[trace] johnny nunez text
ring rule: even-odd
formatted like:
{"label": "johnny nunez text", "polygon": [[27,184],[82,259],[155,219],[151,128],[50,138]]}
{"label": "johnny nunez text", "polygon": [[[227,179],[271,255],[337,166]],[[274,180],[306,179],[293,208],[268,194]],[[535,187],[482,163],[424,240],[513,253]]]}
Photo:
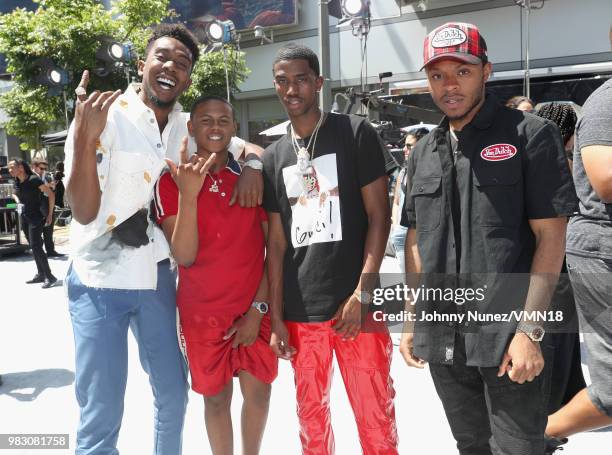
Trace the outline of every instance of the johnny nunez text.
{"label": "johnny nunez text", "polygon": [[376,310],[371,314],[376,322],[453,322],[459,324],[466,322],[515,322],[522,321],[545,322],[562,322],[564,318],[563,311],[536,311],[514,310],[507,313],[491,313],[475,311],[468,311],[456,313],[444,313],[431,310],[416,312],[405,310],[398,312],[386,313],[382,310]]}

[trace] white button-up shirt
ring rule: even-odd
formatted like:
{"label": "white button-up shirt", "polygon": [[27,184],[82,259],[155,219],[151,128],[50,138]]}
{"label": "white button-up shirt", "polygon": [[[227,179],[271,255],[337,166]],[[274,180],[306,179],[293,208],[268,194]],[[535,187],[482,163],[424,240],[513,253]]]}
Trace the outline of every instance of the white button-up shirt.
{"label": "white button-up shirt", "polygon": [[[189,115],[183,112],[180,104],[176,103],[161,134],[153,111],[141,101],[133,84],[110,107],[106,126],[96,147],[98,182],[101,193],[101,203],[96,219],[85,226],[72,219],[70,237],[72,266],[83,284],[90,287],[124,289],[155,289],[157,284],[157,262],[168,257],[169,248],[162,231],[149,220],[146,231],[148,242],[145,246],[133,247],[126,245],[112,235],[112,230],[141,209],[149,209],[155,183],[165,165],[164,158],[169,158],[178,164],[180,143],[184,136],[188,136],[187,123]],[[65,172],[68,180],[70,176],[74,151],[73,135],[74,123],[69,130],[65,147]],[[241,139],[233,138],[229,151],[237,157],[246,144]],[[195,142],[190,137],[189,146],[190,155],[196,151]]]}

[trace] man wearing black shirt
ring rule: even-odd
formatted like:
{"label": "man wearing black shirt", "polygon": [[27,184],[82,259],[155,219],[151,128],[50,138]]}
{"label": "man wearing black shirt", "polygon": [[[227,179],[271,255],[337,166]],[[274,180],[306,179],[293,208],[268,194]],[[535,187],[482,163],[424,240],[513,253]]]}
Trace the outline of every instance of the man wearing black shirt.
{"label": "man wearing black shirt", "polygon": [[44,245],[47,257],[62,257],[65,255],[56,251],[53,238],[54,224],[55,222],[54,211],[56,203],[56,196],[55,181],[52,175],[48,174],[48,162],[40,158],[32,159],[32,171],[49,187],[51,198],[44,197],[41,204],[41,210],[45,217],[50,218],[51,221],[44,226],[43,233]]}
{"label": "man wearing black shirt", "polygon": [[[23,215],[28,224],[28,237],[37,268],[37,274],[30,280],[26,283],[43,283],[42,287],[46,289],[53,286],[57,281],[51,272],[46,255],[42,248],[43,240],[42,242],[43,229],[45,225],[50,223],[51,212],[50,216],[45,216],[41,210],[41,203],[43,200],[43,193],[52,196],[51,190],[36,174],[32,172],[28,164],[22,160],[18,159],[12,159],[8,165],[10,174],[15,178],[15,191],[16,201],[24,205],[24,211]],[[45,198],[51,207],[53,198]]]}
{"label": "man wearing black shirt", "polygon": [[268,258],[272,328],[271,347],[279,357],[291,360],[294,369],[303,454],[309,455],[334,454],[334,442],[330,419],[329,400],[333,357],[335,353],[356,419],[362,448],[365,454],[397,454],[397,439],[393,401],[394,392],[389,374],[392,348],[389,335],[384,327],[374,333],[361,332],[362,313],[367,314],[367,307],[359,300],[368,286],[362,275],[377,273],[381,264],[389,231],[389,207],[383,153],[376,133],[364,118],[322,112],[317,105],[317,93],[323,83],[316,54],[305,46],[289,45],[279,50],[273,68],[275,90],[291,121],[288,133],[269,147],[264,154],[264,205],[269,214]]}
{"label": "man wearing black shirt", "polygon": [[[566,217],[576,211],[576,200],[560,137],[553,124],[537,117],[504,107],[491,95],[485,95],[485,83],[493,70],[487,58],[486,44],[475,25],[449,22],[432,31],[425,40],[424,63],[433,99],[446,116],[438,127],[420,141],[408,158],[407,175],[412,184],[406,196],[404,223],[409,228],[406,241],[406,271],[429,274],[422,279],[431,279],[432,274],[446,274],[446,280],[461,280],[466,275],[493,281],[495,287],[486,289],[486,306],[475,307],[486,315],[517,310],[542,310],[547,306],[563,260]],[[419,322],[417,309],[415,333],[404,331],[400,350],[408,365],[422,368],[426,360],[461,454],[524,454],[543,455],[550,367],[549,361],[550,345],[542,327],[525,319],[500,323],[471,322],[466,318],[425,325]],[[463,311],[463,303],[457,299],[440,308],[458,315]],[[429,305],[428,311],[432,314],[441,307]]]}

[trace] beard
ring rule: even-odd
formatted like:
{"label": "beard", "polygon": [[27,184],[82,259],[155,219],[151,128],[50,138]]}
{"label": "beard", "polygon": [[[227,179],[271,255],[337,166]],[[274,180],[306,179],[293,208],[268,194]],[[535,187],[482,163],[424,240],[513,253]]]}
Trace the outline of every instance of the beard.
{"label": "beard", "polygon": [[484,74],[481,79],[480,89],[475,94],[474,100],[466,110],[462,113],[451,116],[452,115],[447,114],[441,106],[442,102],[437,106],[442,110],[449,120],[456,121],[461,120],[469,116],[473,111],[483,100],[485,96],[485,92],[484,88],[485,84]]}
{"label": "beard", "polygon": [[144,86],[144,84],[143,84],[145,92],[146,95],[153,104],[159,108],[164,109],[166,109],[172,107],[176,101],[176,98],[173,99],[168,101],[163,101],[156,96],[148,86]]}
{"label": "beard", "polygon": [[484,95],[481,91],[475,98],[473,102],[469,107],[464,113],[451,116],[447,114],[448,119],[451,120],[455,121],[457,120],[461,120],[469,116],[476,107],[480,104],[484,97]]}

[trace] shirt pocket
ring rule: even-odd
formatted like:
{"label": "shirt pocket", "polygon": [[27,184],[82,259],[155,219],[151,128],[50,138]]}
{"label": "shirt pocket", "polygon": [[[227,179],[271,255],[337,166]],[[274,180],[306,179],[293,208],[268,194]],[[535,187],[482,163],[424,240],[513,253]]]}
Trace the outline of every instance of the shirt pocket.
{"label": "shirt pocket", "polygon": [[416,227],[418,232],[426,232],[436,230],[440,224],[442,204],[441,203],[441,176],[432,176],[430,177],[423,177],[415,178],[413,182],[410,194],[414,201],[416,220]]}
{"label": "shirt pocket", "polygon": [[476,188],[477,203],[476,208],[477,221],[480,226],[503,227],[516,227],[520,225],[523,217],[523,200],[520,173],[515,169],[511,168],[506,172],[500,172],[492,174],[474,173],[474,180]]}

